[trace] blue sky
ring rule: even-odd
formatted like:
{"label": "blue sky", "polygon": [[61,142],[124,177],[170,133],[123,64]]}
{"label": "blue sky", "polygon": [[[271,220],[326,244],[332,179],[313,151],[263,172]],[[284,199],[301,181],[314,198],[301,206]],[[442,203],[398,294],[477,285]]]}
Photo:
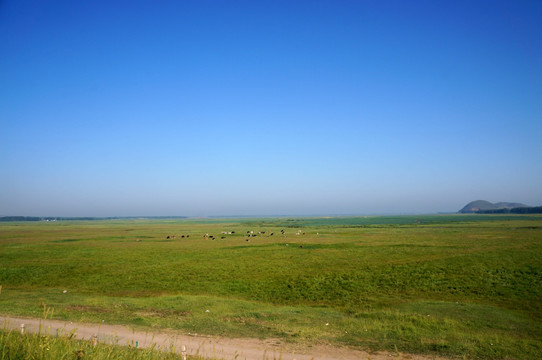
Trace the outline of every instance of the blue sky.
{"label": "blue sky", "polygon": [[225,215],[309,215],[426,213],[456,211],[472,200],[513,201],[542,206],[542,1],[20,1],[4,0],[0,4],[0,215],[54,216]]}

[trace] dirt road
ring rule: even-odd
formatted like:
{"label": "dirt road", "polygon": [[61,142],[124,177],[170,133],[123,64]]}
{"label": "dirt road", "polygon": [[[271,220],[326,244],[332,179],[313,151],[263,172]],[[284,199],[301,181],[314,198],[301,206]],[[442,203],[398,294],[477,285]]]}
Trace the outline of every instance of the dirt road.
{"label": "dirt road", "polygon": [[207,358],[219,359],[258,360],[361,360],[365,359],[378,360],[388,359],[435,360],[445,360],[444,358],[427,356],[383,352],[371,353],[344,348],[325,346],[301,347],[290,344],[286,344],[277,339],[260,340],[256,339],[235,339],[185,334],[172,331],[162,330],[158,332],[143,331],[120,325],[74,323],[67,321],[34,319],[6,316],[0,316],[0,325],[2,329],[6,328],[21,331],[24,323],[24,332],[39,332],[54,335],[66,335],[74,332],[76,338],[92,341],[95,334],[98,342],[145,347],[155,344],[158,347],[169,350],[173,346],[176,352],[181,352],[184,346],[189,359],[191,355],[197,355]]}

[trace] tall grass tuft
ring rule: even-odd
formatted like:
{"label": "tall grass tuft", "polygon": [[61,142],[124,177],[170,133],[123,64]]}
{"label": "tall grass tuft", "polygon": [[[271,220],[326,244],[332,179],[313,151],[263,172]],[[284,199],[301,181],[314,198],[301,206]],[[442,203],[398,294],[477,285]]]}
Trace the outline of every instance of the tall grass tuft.
{"label": "tall grass tuft", "polygon": [[[167,351],[162,351],[153,347],[143,349],[130,346],[123,346],[98,343],[95,347],[91,341],[79,340],[74,340],[64,336],[54,336],[39,334],[22,334],[16,331],[12,331],[4,329],[0,333],[0,360],[34,359],[45,360],[73,359],[78,360],[86,359],[101,360],[129,359],[138,360],[165,359],[179,359],[180,355],[171,350]],[[201,360],[200,357],[190,356],[190,359]]]}

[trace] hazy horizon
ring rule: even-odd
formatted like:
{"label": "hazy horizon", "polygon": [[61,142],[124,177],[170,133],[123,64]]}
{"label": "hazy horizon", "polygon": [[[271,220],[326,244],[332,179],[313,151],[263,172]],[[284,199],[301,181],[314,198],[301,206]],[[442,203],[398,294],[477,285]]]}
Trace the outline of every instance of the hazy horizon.
{"label": "hazy horizon", "polygon": [[533,206],[542,206],[542,1],[463,1],[445,2],[423,1],[318,1],[243,1],[82,2],[8,1],[0,2],[0,188],[0,215],[19,216],[104,217],[121,216],[257,216],[320,214],[429,214],[458,211],[471,200],[518,202]]}
{"label": "hazy horizon", "polygon": [[[0,217],[7,216],[24,216],[28,217],[57,218],[83,217],[96,218],[139,218],[154,217],[173,218],[177,217],[196,218],[233,218],[284,217],[347,217],[351,216],[355,217],[390,216],[402,216],[455,214],[471,201],[468,201],[459,208],[455,209],[438,211],[400,211],[358,212],[327,213],[323,212],[313,213],[303,213],[299,212],[293,213],[273,213],[269,212],[248,214],[235,213],[185,214],[161,214],[157,213],[151,214],[134,213],[121,215],[117,214],[96,215],[90,214],[69,215],[57,214],[4,214],[0,213]],[[535,204],[523,204],[529,206],[542,206]]]}
{"label": "hazy horizon", "polygon": [[399,216],[413,216],[438,215],[457,214],[457,212],[413,213],[395,213],[353,213],[331,214],[313,213],[315,214],[257,214],[245,215],[241,214],[221,215],[141,215],[137,215],[117,216],[113,215],[99,216],[75,216],[53,215],[40,215],[0,214],[0,217],[11,217],[20,216],[32,218],[42,218],[46,219],[53,218],[94,218],[98,219],[105,218],[159,218],[188,218],[192,219],[219,218],[266,218],[301,217],[376,217]]}

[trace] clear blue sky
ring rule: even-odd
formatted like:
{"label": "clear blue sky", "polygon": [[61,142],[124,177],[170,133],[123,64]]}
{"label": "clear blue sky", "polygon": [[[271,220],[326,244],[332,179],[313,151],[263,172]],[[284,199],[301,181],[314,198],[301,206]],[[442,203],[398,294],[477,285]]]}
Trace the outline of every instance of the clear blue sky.
{"label": "clear blue sky", "polygon": [[26,1],[4,0],[0,2],[0,215],[55,216],[222,215],[282,215],[427,213],[457,211],[471,200],[510,201],[542,206],[542,1],[171,1]]}

